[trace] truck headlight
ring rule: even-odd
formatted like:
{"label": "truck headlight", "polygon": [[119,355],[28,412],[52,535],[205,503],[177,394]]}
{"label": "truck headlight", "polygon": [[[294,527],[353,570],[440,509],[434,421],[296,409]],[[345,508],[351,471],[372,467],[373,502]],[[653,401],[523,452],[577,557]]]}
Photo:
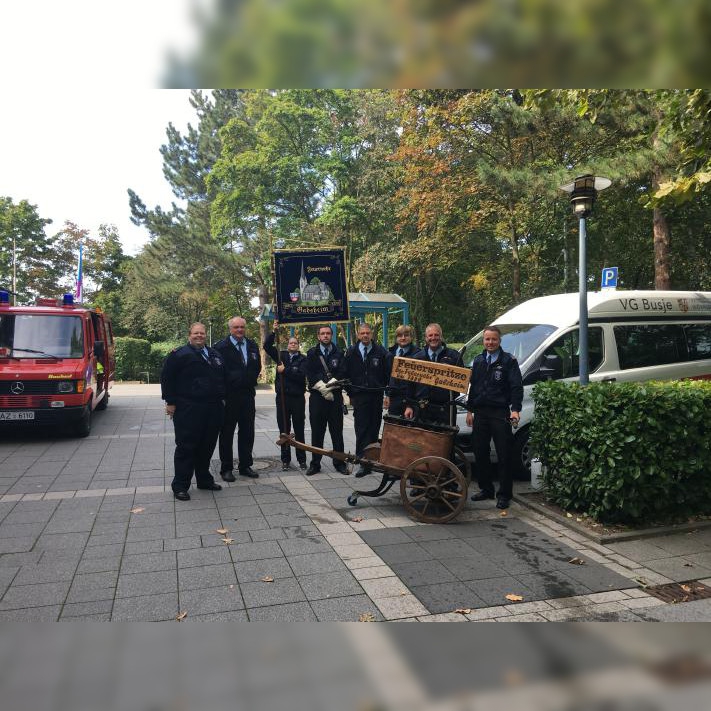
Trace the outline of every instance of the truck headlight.
{"label": "truck headlight", "polygon": [[57,383],[57,392],[62,393],[70,393],[74,392],[74,383],[71,381],[61,381]]}

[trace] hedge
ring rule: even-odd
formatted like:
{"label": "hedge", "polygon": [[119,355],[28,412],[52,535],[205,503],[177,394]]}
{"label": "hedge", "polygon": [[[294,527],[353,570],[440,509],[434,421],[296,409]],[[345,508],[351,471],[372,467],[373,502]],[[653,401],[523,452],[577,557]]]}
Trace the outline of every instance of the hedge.
{"label": "hedge", "polygon": [[176,348],[184,344],[184,342],[171,342],[160,342],[151,344],[148,360],[144,369],[150,373],[150,382],[159,382],[160,376],[164,361],[168,354]]}
{"label": "hedge", "polygon": [[707,419],[711,406],[711,381],[685,381],[681,382],[613,383],[592,383],[586,387],[560,382],[540,383],[534,387],[535,415],[530,432],[532,451],[544,464],[542,480],[546,495],[555,504],[567,510],[585,513],[602,523],[637,524],[686,520],[691,516],[711,514],[711,434]]}
{"label": "hedge", "polygon": [[175,348],[183,344],[179,342],[160,342],[151,344],[148,340],[126,337],[117,337],[115,341],[116,351],[116,380],[146,380],[146,375],[151,383],[159,382],[161,370],[166,356]]}
{"label": "hedge", "polygon": [[149,341],[130,337],[116,337],[114,341],[115,347],[116,369],[116,380],[137,380],[145,377],[151,345]]}

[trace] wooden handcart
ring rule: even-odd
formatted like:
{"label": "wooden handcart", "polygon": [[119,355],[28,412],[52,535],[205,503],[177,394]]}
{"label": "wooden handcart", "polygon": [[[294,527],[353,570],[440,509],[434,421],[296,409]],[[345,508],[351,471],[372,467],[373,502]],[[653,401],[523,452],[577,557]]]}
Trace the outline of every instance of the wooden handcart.
{"label": "wooden handcart", "polygon": [[351,454],[316,448],[295,440],[293,435],[281,434],[277,444],[290,446],[351,464],[356,464],[382,474],[381,483],[373,490],[355,490],[348,496],[348,504],[355,506],[360,496],[373,497],[384,495],[399,480],[401,500],[408,514],[416,520],[427,523],[445,523],[455,518],[465,506],[470,475],[469,463],[462,451],[454,446],[455,436],[458,431],[457,426],[437,425],[385,414],[381,441],[367,446],[362,457]]}

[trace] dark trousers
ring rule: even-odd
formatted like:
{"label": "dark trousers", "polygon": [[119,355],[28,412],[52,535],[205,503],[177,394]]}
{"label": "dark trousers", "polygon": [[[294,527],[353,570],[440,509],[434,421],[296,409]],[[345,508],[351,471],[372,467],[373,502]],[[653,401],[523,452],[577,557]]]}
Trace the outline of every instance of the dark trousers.
{"label": "dark trousers", "polygon": [[230,395],[226,403],[224,422],[219,437],[219,451],[222,471],[233,469],[233,444],[235,429],[237,430],[239,469],[243,471],[254,463],[252,454],[255,435],[255,396],[249,392],[235,394]]}
{"label": "dark trousers", "polygon": [[512,476],[510,466],[510,455],[513,445],[513,436],[509,420],[510,414],[508,409],[492,408],[477,408],[473,414],[474,418],[472,432],[472,438],[477,480],[479,486],[482,491],[493,494],[492,469],[490,459],[490,443],[493,438],[498,460],[499,489],[497,496],[510,499],[512,495]]}
{"label": "dark trousers", "polygon": [[450,425],[450,407],[449,403],[439,404],[429,403],[426,407],[420,410],[419,417],[424,421],[439,424]]}
{"label": "dark trousers", "polygon": [[[343,429],[343,401],[340,392],[334,396],[334,401],[328,401],[316,393],[311,393],[309,400],[309,415],[311,430],[311,443],[313,447],[323,448],[325,433],[328,426],[333,451],[344,452]],[[312,457],[312,463],[319,467],[323,455],[314,453]],[[338,461],[333,459],[334,465]]]}
{"label": "dark trousers", "polygon": [[176,447],[174,455],[174,478],[171,485],[174,492],[188,490],[194,473],[197,486],[207,486],[214,482],[210,469],[210,462],[222,424],[224,411],[222,403],[201,403],[179,402],[173,417]]}
{"label": "dark trousers", "polygon": [[[304,442],[305,416],[305,398],[303,394],[298,395],[294,394],[285,394],[283,404],[281,395],[277,395],[276,400],[277,421],[280,433],[290,433],[292,425],[296,441]],[[291,447],[287,445],[281,447],[281,461],[288,464],[291,460]],[[296,457],[299,462],[306,462],[306,453],[302,450],[296,448]]]}
{"label": "dark trousers", "polygon": [[406,408],[404,398],[396,395],[390,395],[389,400],[388,415],[398,416],[402,417]]}
{"label": "dark trousers", "polygon": [[353,408],[356,443],[356,455],[361,457],[366,446],[378,441],[382,416],[382,394],[360,394],[352,396],[351,401]]}

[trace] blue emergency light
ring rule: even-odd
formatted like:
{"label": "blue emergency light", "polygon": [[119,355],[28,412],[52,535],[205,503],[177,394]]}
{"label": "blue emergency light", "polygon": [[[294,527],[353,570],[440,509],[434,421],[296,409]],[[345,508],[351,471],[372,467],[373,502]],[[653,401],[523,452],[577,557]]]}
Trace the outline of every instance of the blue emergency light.
{"label": "blue emergency light", "polygon": [[4,290],[0,290],[0,304],[9,304],[10,299],[9,298],[9,292]]}
{"label": "blue emergency light", "polygon": [[64,293],[62,302],[63,306],[70,306],[74,304],[74,298],[72,294],[70,293]]}

